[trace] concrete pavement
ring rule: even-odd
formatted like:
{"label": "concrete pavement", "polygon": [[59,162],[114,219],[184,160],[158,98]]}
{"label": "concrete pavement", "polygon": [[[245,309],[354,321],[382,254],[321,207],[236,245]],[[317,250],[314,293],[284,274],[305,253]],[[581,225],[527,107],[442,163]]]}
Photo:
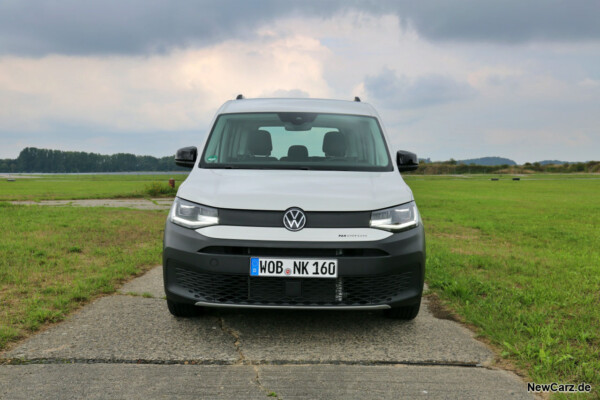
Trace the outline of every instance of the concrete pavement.
{"label": "concrete pavement", "polygon": [[490,368],[494,354],[459,323],[434,318],[425,303],[418,317],[410,322],[385,319],[380,311],[364,312],[245,310],[210,310],[202,317],[190,319],[173,318],[168,312],[163,297],[161,267],[157,268],[123,286],[117,295],[100,298],[73,315],[64,322],[34,336],[0,356],[6,365],[0,365],[0,398],[249,398],[277,397],[284,399],[316,398],[337,399],[387,398],[391,399],[420,397],[432,399],[464,398],[530,398],[522,381],[512,373]]}
{"label": "concrete pavement", "polygon": [[8,399],[101,399],[110,398],[139,399],[266,399],[270,398],[289,399],[427,399],[515,399],[527,398],[509,373],[479,368],[424,366],[304,365],[267,365],[261,366],[239,365],[148,365],[104,364],[46,364],[1,366],[0,379],[0,397]]}

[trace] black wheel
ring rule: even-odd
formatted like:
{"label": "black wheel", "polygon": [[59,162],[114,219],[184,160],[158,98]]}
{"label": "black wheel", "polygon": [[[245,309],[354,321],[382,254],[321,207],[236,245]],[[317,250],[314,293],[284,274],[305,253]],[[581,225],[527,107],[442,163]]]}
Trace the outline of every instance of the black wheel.
{"label": "black wheel", "polygon": [[184,303],[180,303],[169,300],[167,300],[167,305],[169,310],[171,314],[177,317],[193,317],[198,316],[202,314],[202,308],[191,304]]}
{"label": "black wheel", "polygon": [[404,320],[412,320],[418,315],[420,307],[420,301],[417,303],[412,305],[406,306],[397,307],[390,309],[384,311],[385,315],[390,318]]}

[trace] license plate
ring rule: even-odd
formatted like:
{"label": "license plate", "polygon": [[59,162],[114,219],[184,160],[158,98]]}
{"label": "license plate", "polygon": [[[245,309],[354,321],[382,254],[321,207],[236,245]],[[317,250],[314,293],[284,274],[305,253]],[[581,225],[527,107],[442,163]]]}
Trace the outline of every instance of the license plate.
{"label": "license plate", "polygon": [[338,272],[338,266],[337,259],[301,259],[252,257],[250,260],[250,276],[267,277],[329,278],[337,278]]}

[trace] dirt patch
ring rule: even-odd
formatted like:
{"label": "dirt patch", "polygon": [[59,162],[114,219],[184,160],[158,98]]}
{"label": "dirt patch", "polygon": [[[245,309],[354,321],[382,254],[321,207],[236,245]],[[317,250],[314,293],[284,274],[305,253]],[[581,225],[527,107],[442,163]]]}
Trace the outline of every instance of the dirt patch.
{"label": "dirt patch", "polygon": [[435,318],[449,320],[457,322],[460,322],[456,315],[446,308],[442,303],[436,293],[431,293],[426,296],[428,300],[428,308],[429,310]]}
{"label": "dirt patch", "polygon": [[476,241],[481,239],[483,235],[480,229],[475,228],[463,227],[452,227],[451,230],[446,229],[442,230],[440,229],[436,229],[435,226],[429,226],[427,233],[435,236],[457,240],[461,240],[462,241],[467,240],[472,241]]}
{"label": "dirt patch", "polygon": [[13,201],[10,203],[17,205],[34,205],[57,206],[97,207],[119,207],[146,210],[166,210],[170,209],[172,203],[172,199],[156,201],[145,199],[83,199],[81,200],[45,200],[37,202],[28,200],[22,201]]}
{"label": "dirt patch", "polygon": [[37,176],[17,175],[7,174],[2,173],[4,174],[0,174],[0,179],[15,179],[13,180],[21,179],[25,179],[40,178]]}
{"label": "dirt patch", "polygon": [[480,250],[476,250],[472,248],[464,249],[466,248],[452,248],[451,251],[452,253],[464,255],[483,255],[487,254],[485,252]]}
{"label": "dirt patch", "polygon": [[481,235],[480,234],[476,235],[464,233],[457,233],[441,232],[437,232],[433,234],[436,236],[453,239],[458,240],[474,240],[478,239]]}

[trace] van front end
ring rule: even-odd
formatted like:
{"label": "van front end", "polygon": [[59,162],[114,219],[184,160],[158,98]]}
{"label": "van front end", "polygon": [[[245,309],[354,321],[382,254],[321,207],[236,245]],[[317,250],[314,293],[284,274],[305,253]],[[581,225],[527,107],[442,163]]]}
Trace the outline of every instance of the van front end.
{"label": "van front end", "polygon": [[[234,218],[241,222],[262,221],[262,226],[214,225],[197,229],[185,227],[168,220],[165,229],[163,258],[165,291],[169,303],[193,315],[201,307],[287,308],[306,309],[385,309],[389,313],[400,312],[405,320],[417,315],[423,289],[425,265],[425,238],[422,224],[418,223],[410,229],[394,232],[368,227],[373,212],[330,213],[324,212],[305,212],[306,226],[301,230],[294,232],[284,228],[285,211],[217,210],[224,220]],[[334,226],[337,221],[347,226]],[[346,227],[353,221],[355,227]]]}

